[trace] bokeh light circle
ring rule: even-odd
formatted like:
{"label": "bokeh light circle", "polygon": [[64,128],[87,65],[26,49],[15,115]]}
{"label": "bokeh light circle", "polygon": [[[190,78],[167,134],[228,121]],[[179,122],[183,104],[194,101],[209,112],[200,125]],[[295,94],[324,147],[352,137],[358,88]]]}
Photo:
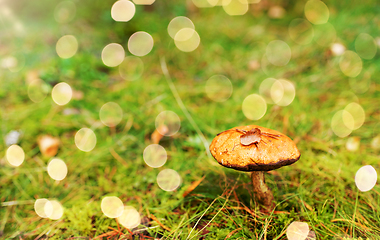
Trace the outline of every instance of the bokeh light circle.
{"label": "bokeh light circle", "polygon": [[34,209],[37,215],[43,218],[47,218],[51,216],[53,212],[53,206],[51,202],[47,199],[43,198],[41,199],[36,199],[35,203],[34,204]]}
{"label": "bokeh light circle", "polygon": [[42,102],[46,97],[50,89],[49,85],[44,82],[43,80],[39,79],[35,79],[31,81],[28,86],[28,96],[31,100],[32,101],[36,103]]}
{"label": "bokeh light circle", "polygon": [[57,5],[54,11],[54,17],[57,22],[62,24],[70,22],[75,17],[76,11],[76,6],[74,2],[68,0],[66,1],[62,1],[59,3]]}
{"label": "bokeh light circle", "polygon": [[307,237],[309,233],[309,227],[307,223],[303,222],[294,221],[287,227],[286,234],[288,240],[305,240]]}
{"label": "bokeh light circle", "polygon": [[[179,116],[174,112],[172,111],[163,111],[156,117],[155,122],[155,126],[157,130],[161,135],[166,136],[171,136],[175,134],[179,131],[181,123]],[[159,126],[165,126],[168,128],[163,128]],[[165,131],[164,131],[160,129],[165,129]]]}
{"label": "bokeh light circle", "polygon": [[333,55],[336,56],[340,56],[344,54],[346,50],[346,48],[343,44],[339,43],[333,43],[332,45],[331,43],[330,49]]}
{"label": "bokeh light circle", "polygon": [[380,148],[380,135],[375,136],[373,139],[372,139],[370,144],[372,149],[379,150]]}
{"label": "bokeh light circle", "polygon": [[127,56],[119,66],[119,74],[124,80],[131,81],[139,80],[143,73],[144,69],[144,64],[141,58],[133,56]]}
{"label": "bokeh light circle", "polygon": [[111,16],[115,21],[122,22],[127,22],[132,19],[135,14],[136,10],[135,4],[128,0],[118,0],[120,1],[116,1],[112,6],[111,11]]}
{"label": "bokeh light circle", "polygon": [[200,43],[200,37],[199,35],[194,29],[190,28],[183,28],[177,32],[174,38],[174,42],[176,46],[180,51],[187,52],[191,52],[198,48],[198,47]]}
{"label": "bokeh light circle", "polygon": [[114,102],[108,102],[104,104],[103,105],[99,112],[99,117],[102,123],[107,126],[109,127],[113,127],[120,123],[122,119],[123,115],[123,111],[121,107],[116,103]]}
{"label": "bokeh light circle", "polygon": [[205,1],[209,4],[210,4],[210,7],[217,6],[223,6],[223,2],[227,4],[228,4],[230,0],[225,1],[221,0],[209,0]]}
{"label": "bokeh light circle", "polygon": [[355,49],[357,53],[361,58],[366,59],[371,59],[376,55],[377,49],[376,43],[374,38],[370,35],[365,33],[360,33],[355,40]]}
{"label": "bokeh light circle", "polygon": [[153,37],[148,33],[146,32],[141,31],[135,33],[131,35],[128,41],[128,49],[133,55],[141,57],[147,55],[152,50],[154,43]]}
{"label": "bokeh light circle", "polygon": [[183,16],[179,16],[174,18],[169,22],[167,30],[170,37],[174,39],[174,38],[178,31],[184,28],[196,29],[193,23],[189,18]]}
{"label": "bokeh light circle", "polygon": [[167,159],[167,153],[165,149],[165,148],[158,144],[150,144],[152,145],[148,145],[144,150],[143,154],[143,158],[146,164],[151,167],[154,168],[158,168],[162,166],[166,163]]}
{"label": "bokeh light circle", "polygon": [[51,200],[49,201],[52,206],[52,213],[48,218],[52,219],[53,220],[58,220],[63,216],[64,212],[63,206],[62,206],[60,202],[56,200]]}
{"label": "bokeh light circle", "polygon": [[311,23],[316,24],[323,24],[327,22],[329,18],[329,10],[326,4],[323,2],[319,0],[309,0],[305,5],[304,12],[306,17]]}
{"label": "bokeh light circle", "polygon": [[25,57],[23,53],[19,52],[16,52],[11,55],[7,56],[6,56],[1,59],[0,66],[3,68],[7,68],[9,71],[14,72],[19,72],[25,65]]}
{"label": "bokeh light circle", "polygon": [[377,179],[377,173],[375,169],[370,165],[367,165],[362,167],[356,172],[355,179],[355,183],[357,187],[360,191],[365,192],[370,190],[376,185]]}
{"label": "bokeh light circle", "polygon": [[296,18],[290,22],[288,29],[289,35],[294,42],[301,45],[306,45],[312,42],[314,36],[314,32],[313,27],[309,22],[304,19],[298,18]]}
{"label": "bokeh light circle", "polygon": [[350,130],[356,130],[360,128],[363,124],[365,120],[365,112],[363,108],[362,108],[360,104],[354,102],[349,104],[343,109],[347,112],[353,117],[353,124],[349,123],[348,124],[344,123],[347,127],[352,126],[352,129]]}
{"label": "bokeh light circle", "polygon": [[97,139],[95,134],[91,129],[87,128],[81,128],[75,135],[75,144],[79,150],[80,149],[82,151],[87,152],[91,151],[95,147]]}
{"label": "bokeh light circle", "polygon": [[139,213],[134,207],[130,206],[125,206],[122,215],[117,218],[120,224],[129,229],[132,229],[138,226],[141,222],[141,218]]}
{"label": "bokeh light circle", "polygon": [[268,78],[264,80],[263,80],[260,85],[259,88],[259,92],[260,94],[265,100],[268,104],[273,104],[274,102],[272,101],[271,92],[271,91],[273,84],[278,80],[274,78]]}
{"label": "bokeh light circle", "polygon": [[66,35],[64,36],[63,36],[57,41],[56,46],[56,51],[59,57],[65,59],[70,58],[75,55],[78,49],[78,42],[74,35]]}
{"label": "bokeh light circle", "polygon": [[332,118],[331,123],[331,128],[333,131],[336,136],[343,138],[351,134],[352,130],[354,126],[354,119],[352,115],[348,112],[344,110],[340,110],[336,112]]}
{"label": "bokeh light circle", "polygon": [[371,81],[371,73],[368,71],[365,72],[354,78],[350,78],[349,80],[349,84],[352,90],[356,93],[361,94],[366,92],[370,89]]}
{"label": "bokeh light circle", "polygon": [[349,103],[354,102],[359,102],[359,99],[357,95],[351,91],[342,91],[337,97],[336,101],[338,106],[345,106]]}
{"label": "bokeh light circle", "polygon": [[295,97],[296,91],[295,93],[295,88],[292,82],[289,81],[284,79],[279,79],[274,82],[270,90],[270,94],[273,102],[278,105],[281,106],[286,106],[290,105],[293,101]]}
{"label": "bokeh light circle", "polygon": [[102,60],[105,65],[109,67],[115,67],[122,63],[125,57],[125,53],[124,48],[119,44],[115,43],[111,43],[109,44],[103,48],[101,55]]}
{"label": "bokeh light circle", "polygon": [[210,2],[215,1],[216,0],[191,0],[191,1],[196,7],[201,8],[207,8],[215,6],[210,4]]}
{"label": "bokeh light circle", "polygon": [[137,5],[150,5],[154,3],[156,1],[154,0],[133,0],[133,2]]}
{"label": "bokeh light circle", "polygon": [[352,51],[348,50],[344,52],[340,59],[339,64],[340,68],[343,73],[344,74],[349,77],[355,77],[359,75],[362,69],[362,61],[358,54]]}
{"label": "bokeh light circle", "polygon": [[[248,0],[248,3],[252,4],[256,4],[261,2],[261,0]],[[217,0],[209,0],[212,1],[219,1]]]}
{"label": "bokeh light circle", "polygon": [[72,89],[69,84],[65,83],[66,82],[62,82],[55,85],[52,90],[52,98],[54,102],[58,105],[64,105],[68,103],[71,100],[73,93]]}
{"label": "bokeh light circle", "polygon": [[180,186],[181,182],[181,178],[179,174],[174,170],[170,169],[165,169],[161,171],[160,171],[158,175],[157,176],[157,183],[160,188],[165,191],[173,191],[177,189]]}
{"label": "bokeh light circle", "polygon": [[331,23],[327,22],[327,23],[319,25],[315,25],[313,26],[314,32],[314,40],[318,45],[326,47],[334,43],[336,39],[336,31],[334,27]]}
{"label": "bokeh light circle", "polygon": [[105,215],[110,218],[115,218],[119,217],[123,214],[124,208],[123,202],[117,197],[115,196],[106,196],[108,197],[104,197],[101,202],[101,210],[103,213]]}
{"label": "bokeh light circle", "polygon": [[214,75],[207,80],[205,87],[205,91],[208,97],[212,100],[218,102],[223,102],[230,98],[231,95],[233,91],[233,87],[231,82],[226,76],[222,75]]}
{"label": "bokeh light circle", "polygon": [[231,16],[243,15],[248,12],[249,6],[248,1],[246,0],[227,0],[229,1],[223,0],[223,8],[226,13]]}
{"label": "bokeh light circle", "polygon": [[20,166],[23,162],[25,158],[25,154],[23,149],[19,146],[14,144],[14,145],[9,146],[6,152],[6,159],[10,165],[16,167]]}
{"label": "bokeh light circle", "polygon": [[350,130],[351,132],[354,129],[355,125],[355,119],[353,115],[352,117],[352,114],[344,109],[342,112],[342,118],[344,126]]}
{"label": "bokeh light circle", "polygon": [[245,98],[242,104],[242,109],[243,113],[248,119],[253,120],[258,120],[262,118],[265,114],[267,110],[267,104],[264,98],[257,94],[251,94]]}
{"label": "bokeh light circle", "polygon": [[269,62],[274,65],[277,66],[283,66],[287,65],[291,58],[291,50],[287,43],[283,41],[279,40],[274,40],[269,43],[266,48],[266,56]]}
{"label": "bokeh light circle", "polygon": [[17,68],[18,62],[17,58],[13,56],[6,56],[1,59],[1,67],[4,68],[8,68],[9,70],[13,68]]}
{"label": "bokeh light circle", "polygon": [[57,158],[53,158],[49,163],[47,167],[47,171],[49,176],[53,179],[58,181],[62,180],[67,176],[67,172],[68,172],[67,166],[63,160]]}
{"label": "bokeh light circle", "polygon": [[277,80],[272,84],[272,86],[270,90],[270,94],[271,98],[274,103],[280,102],[284,95],[284,88],[281,82]]}
{"label": "bokeh light circle", "polygon": [[354,152],[359,150],[360,144],[360,138],[358,137],[349,137],[347,140],[346,145],[346,149],[349,151]]}

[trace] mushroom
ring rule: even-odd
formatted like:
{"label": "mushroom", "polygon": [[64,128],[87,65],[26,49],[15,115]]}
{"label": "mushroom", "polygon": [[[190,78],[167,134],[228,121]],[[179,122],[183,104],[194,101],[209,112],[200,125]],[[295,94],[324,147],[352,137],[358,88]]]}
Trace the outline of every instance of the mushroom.
{"label": "mushroom", "polygon": [[288,165],[292,164],[300,158],[300,153],[295,144],[289,137],[277,131],[256,125],[250,125],[246,126],[241,126],[230,129],[220,133],[214,138],[210,146],[210,151],[213,156],[222,166],[242,171],[251,172],[251,177],[255,198],[268,209],[273,209],[273,195],[271,191],[265,183],[264,172],[276,169]]}

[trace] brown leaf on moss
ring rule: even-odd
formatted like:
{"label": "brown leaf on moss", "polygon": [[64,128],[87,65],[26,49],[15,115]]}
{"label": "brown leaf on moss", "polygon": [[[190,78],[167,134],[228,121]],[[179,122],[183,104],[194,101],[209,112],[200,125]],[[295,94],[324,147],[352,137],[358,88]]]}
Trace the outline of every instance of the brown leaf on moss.
{"label": "brown leaf on moss", "polygon": [[43,156],[50,157],[52,157],[56,155],[60,144],[60,142],[59,138],[53,137],[49,135],[43,135],[37,138],[38,145]]}
{"label": "brown leaf on moss", "polygon": [[161,125],[152,133],[151,138],[151,139],[154,144],[158,144],[160,140],[161,140],[164,135],[162,134],[165,134],[169,132],[169,128],[165,125]]}
{"label": "brown leaf on moss", "polygon": [[193,182],[187,189],[183,194],[183,197],[185,197],[191,192],[204,180],[205,176],[202,177],[202,178],[198,180]]}

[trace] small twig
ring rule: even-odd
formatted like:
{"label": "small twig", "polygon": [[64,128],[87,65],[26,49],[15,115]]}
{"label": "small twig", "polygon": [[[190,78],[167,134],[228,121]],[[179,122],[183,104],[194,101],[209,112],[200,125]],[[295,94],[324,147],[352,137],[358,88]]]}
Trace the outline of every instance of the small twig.
{"label": "small twig", "polygon": [[123,235],[125,234],[121,232],[121,229],[115,229],[113,228],[108,226],[108,229],[110,229],[114,231],[114,232],[121,233]]}
{"label": "small twig", "polygon": [[275,240],[279,239],[286,233],[287,229],[286,226],[281,233],[277,236],[275,236],[277,237],[272,240]]}
{"label": "small twig", "polygon": [[319,224],[325,228],[327,230],[334,234],[333,236],[337,236],[337,233],[334,232],[328,228],[321,222]]}
{"label": "small twig", "polygon": [[141,232],[152,229],[158,228],[160,226],[154,226],[152,227],[147,227],[135,230],[134,232],[136,233]]}
{"label": "small twig", "polygon": [[4,206],[22,205],[27,204],[34,204],[35,200],[17,200],[13,201],[3,202],[2,201],[1,206],[5,207]]}
{"label": "small twig", "polygon": [[239,208],[240,206],[240,202],[237,195],[235,190],[233,190],[234,196],[237,202],[238,206]]}
{"label": "small twig", "polygon": [[243,205],[243,209],[253,216],[254,217],[254,221],[257,222],[257,216],[253,211],[243,204],[241,205]]}
{"label": "small twig", "polygon": [[284,211],[273,211],[273,214],[290,214],[290,212]]}
{"label": "small twig", "polygon": [[124,128],[123,132],[126,133],[130,130],[133,124],[134,118],[133,120],[133,116],[130,116],[128,119],[128,120]]}
{"label": "small twig", "polygon": [[128,167],[128,163],[115,152],[113,148],[110,148],[109,150],[112,156],[119,162],[126,167]]}
{"label": "small twig", "polygon": [[88,239],[88,237],[72,237],[65,239],[66,240],[79,239]]}
{"label": "small twig", "polygon": [[342,219],[332,219],[331,222],[346,222],[351,224],[352,225],[356,225],[363,228],[364,229],[368,231],[371,229],[367,227],[362,224],[361,224],[358,222],[352,221],[354,220]]}
{"label": "small twig", "polygon": [[132,236],[133,234],[133,232],[128,228],[124,226],[123,226]]}
{"label": "small twig", "polygon": [[46,229],[42,232],[41,233],[41,234],[36,237],[35,240],[38,240],[39,239],[48,232],[52,229],[59,224],[63,222],[63,220],[58,220],[60,221],[57,221],[52,225],[48,228]]}
{"label": "small twig", "polygon": [[225,240],[229,238],[234,234],[239,231],[243,229],[242,228],[238,228],[232,231],[226,236]]}
{"label": "small twig", "polygon": [[151,218],[156,222],[163,228],[168,231],[171,232],[171,229],[163,224],[152,214],[150,214],[150,218]]}
{"label": "small twig", "polygon": [[110,231],[112,232],[108,232],[100,235],[92,239],[96,239],[105,237],[117,235],[115,233],[115,231]]}

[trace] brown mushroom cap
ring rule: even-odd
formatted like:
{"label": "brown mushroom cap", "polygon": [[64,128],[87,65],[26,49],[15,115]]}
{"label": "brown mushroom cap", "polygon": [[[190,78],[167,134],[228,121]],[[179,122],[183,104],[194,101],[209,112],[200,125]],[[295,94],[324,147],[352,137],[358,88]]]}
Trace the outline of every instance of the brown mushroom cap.
{"label": "brown mushroom cap", "polygon": [[[295,144],[290,138],[277,131],[263,127],[254,125],[250,125],[246,126],[242,126],[233,128],[225,131],[217,135],[213,140],[210,146],[210,151],[213,156],[218,162],[220,164],[226,167],[242,171],[267,171],[276,169],[286,165],[294,164],[300,157],[300,153]],[[257,145],[257,147],[253,144],[246,146],[242,145],[240,141],[240,136],[244,134],[236,130],[236,129],[248,131],[259,127],[262,133],[268,133],[280,136],[275,139],[265,136],[261,136],[261,140]]]}

